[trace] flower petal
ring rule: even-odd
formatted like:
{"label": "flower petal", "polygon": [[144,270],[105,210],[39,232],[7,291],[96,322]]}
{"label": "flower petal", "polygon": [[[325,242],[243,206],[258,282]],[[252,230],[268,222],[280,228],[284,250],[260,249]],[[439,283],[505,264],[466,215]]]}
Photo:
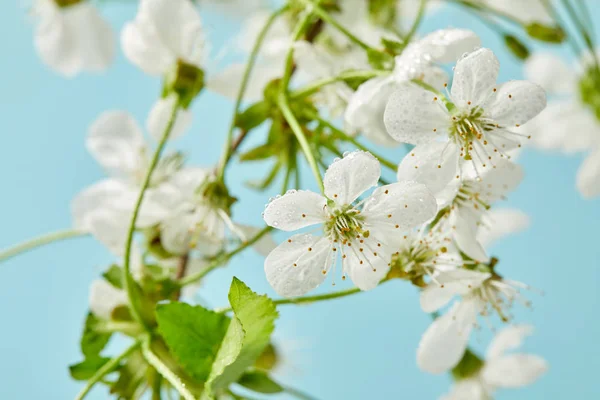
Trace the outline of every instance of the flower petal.
{"label": "flower petal", "polygon": [[113,310],[120,305],[126,305],[128,302],[127,295],[124,291],[114,287],[103,279],[95,279],[90,286],[89,303],[90,311],[96,316],[105,320],[110,320]]}
{"label": "flower petal", "polygon": [[515,388],[530,385],[545,373],[548,369],[548,363],[542,358],[536,355],[522,354],[512,354],[489,360],[485,365],[480,374],[488,384],[498,387],[507,388]]}
{"label": "flower petal", "polygon": [[475,32],[465,29],[450,28],[435,31],[427,35],[416,43],[421,49],[421,51],[425,52],[438,63],[447,63],[456,62],[458,58],[467,52],[472,51],[481,46],[481,41]]}
{"label": "flower petal", "polygon": [[293,297],[302,295],[314,289],[322,283],[334,259],[332,257],[331,244],[328,239],[305,234],[299,234],[291,237],[276,248],[266,257],[264,266],[267,280],[276,292],[283,297]]}
{"label": "flower petal", "polygon": [[475,301],[464,300],[461,302],[456,302],[448,312],[434,321],[425,332],[422,337],[417,350],[417,364],[421,370],[434,374],[439,374],[447,371],[456,366],[462,357],[467,346],[470,334],[476,319],[477,310]]}
{"label": "flower petal", "polygon": [[[404,158],[398,166],[397,177],[398,181],[415,181],[419,183],[425,184],[438,201],[438,204],[448,202],[445,198],[440,199],[441,195],[445,193],[451,181],[455,187],[459,184],[459,180],[456,178],[458,165],[458,147],[451,143],[432,142],[427,144],[417,146],[410,151]],[[454,190],[458,190],[457,186]]]}
{"label": "flower petal", "polygon": [[[250,76],[244,95],[244,99],[248,101],[258,101],[262,100],[264,90],[269,82],[282,76],[284,67],[283,60],[261,60],[256,63]],[[214,92],[231,99],[235,99],[239,91],[244,73],[247,65],[239,63],[229,65],[222,70],[211,75],[206,84],[207,88]]]}
{"label": "flower petal", "polygon": [[383,186],[376,189],[373,193],[365,202],[361,214],[365,219],[365,226],[372,227],[374,232],[381,229],[390,230],[400,229],[407,230],[414,228],[435,217],[437,210],[437,204],[435,199],[429,190],[425,185],[416,182],[408,181]]}
{"label": "flower petal", "polygon": [[577,173],[577,188],[584,198],[590,199],[600,195],[600,147],[588,155],[581,165]]}
{"label": "flower petal", "polygon": [[452,228],[453,236],[458,247],[466,254],[473,259],[480,262],[487,262],[489,258],[485,250],[477,240],[477,225],[479,221],[478,214],[469,209],[461,208],[454,212],[452,212],[450,216],[450,225]]}
{"label": "flower petal", "polygon": [[391,95],[397,88],[397,83],[390,77],[378,77],[369,80],[360,85],[356,91],[350,98],[344,114],[344,120],[349,129],[355,132],[359,132],[369,140],[376,144],[387,146],[397,146],[398,142],[389,135],[384,124],[384,112],[389,99]]}
{"label": "flower petal", "polygon": [[152,22],[149,18],[139,13],[135,20],[126,24],[121,33],[121,46],[125,55],[129,61],[146,73],[150,75],[165,75],[176,62],[176,58],[160,39]]}
{"label": "flower petal", "polygon": [[[146,123],[146,127],[150,135],[158,142],[161,140],[169,122],[173,109],[178,101],[176,95],[173,94],[167,97],[159,99],[152,108],[148,116]],[[189,128],[191,126],[193,114],[189,110],[185,110],[180,108],[177,112],[174,123],[169,136],[169,140],[175,139],[182,136]]]}
{"label": "flower petal", "polygon": [[533,326],[524,324],[522,325],[512,325],[504,328],[496,334],[489,346],[486,353],[486,358],[489,360],[502,356],[509,350],[513,350],[521,346],[525,337],[530,336],[533,332]]}
{"label": "flower petal", "polygon": [[431,142],[440,137],[443,132],[447,131],[449,124],[449,118],[440,100],[435,94],[412,83],[402,83],[390,97],[384,113],[384,123],[389,134],[398,141],[417,145]]}
{"label": "flower petal", "polygon": [[100,210],[123,209],[130,209],[133,203],[129,203],[129,199],[133,200],[130,192],[130,188],[123,182],[115,179],[105,179],[85,189],[75,196],[71,203],[71,212],[73,220],[73,226],[77,229],[88,231],[90,228],[90,216],[95,212]]}
{"label": "flower petal", "polygon": [[454,383],[450,392],[439,399],[441,400],[480,400],[488,398],[489,394],[478,379],[464,379]]}
{"label": "flower petal", "polygon": [[91,126],[86,141],[86,146],[88,150],[97,161],[106,169],[109,174],[120,177],[129,177],[134,174],[141,166],[142,162],[142,153],[145,148],[145,144],[141,130],[139,126],[132,116],[125,112],[121,111],[109,111],[101,114]]}
{"label": "flower petal", "polygon": [[542,87],[534,83],[527,81],[509,81],[499,86],[483,107],[486,116],[503,126],[510,128],[517,127],[529,121],[539,114],[546,106],[546,93]]}
{"label": "flower petal", "polygon": [[349,277],[357,287],[364,291],[374,289],[387,274],[390,268],[389,263],[391,257],[387,255],[388,253],[387,249],[380,250],[377,238],[371,237],[362,239],[362,244],[357,239],[351,242],[352,245],[343,248],[343,270],[348,273]]}
{"label": "flower petal", "polygon": [[275,198],[267,205],[262,217],[268,225],[281,230],[288,231],[294,231],[312,225],[319,223],[323,223],[327,217],[325,210],[327,200],[322,196],[314,192],[302,190],[296,191],[292,190],[281,196]]}
{"label": "flower petal", "polygon": [[421,309],[425,312],[431,313],[438,310],[447,304],[456,295],[464,295],[479,287],[487,279],[492,275],[492,274],[469,270],[462,268],[442,272],[436,276],[436,282],[431,282],[426,288],[421,291],[420,298]]}
{"label": "flower petal", "polygon": [[527,79],[541,85],[547,91],[554,94],[571,94],[576,88],[576,81],[577,77],[572,68],[565,64],[562,58],[550,53],[536,52],[525,60],[525,75]]}
{"label": "flower petal", "polygon": [[[270,233],[265,234],[257,241],[252,245],[253,249],[261,255],[266,256],[277,247],[277,244]],[[236,226],[245,236],[245,240],[249,240],[258,234],[262,230],[258,228],[253,226],[238,224]]]}
{"label": "flower petal", "polygon": [[370,153],[363,151],[355,151],[345,154],[342,159],[337,159],[330,165],[325,173],[323,182],[325,190],[325,195],[330,199],[341,205],[349,205],[363,193],[372,187],[376,186],[381,174],[381,169],[379,161]]}
{"label": "flower petal", "polygon": [[484,248],[488,248],[493,245],[496,241],[512,234],[520,232],[529,227],[530,223],[530,217],[521,210],[513,209],[498,209],[494,208],[485,215],[484,222],[477,232],[477,240]]}
{"label": "flower petal", "polygon": [[467,107],[469,102],[474,105],[481,105],[493,92],[493,88],[496,84],[499,71],[499,61],[490,49],[482,48],[469,54],[458,61],[454,70],[454,76],[451,91],[452,101],[459,107]]}

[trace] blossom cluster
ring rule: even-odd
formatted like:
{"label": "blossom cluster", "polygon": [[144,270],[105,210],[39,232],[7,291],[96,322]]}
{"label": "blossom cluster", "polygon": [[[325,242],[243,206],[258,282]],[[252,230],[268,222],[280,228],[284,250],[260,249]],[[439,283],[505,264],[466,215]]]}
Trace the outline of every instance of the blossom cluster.
{"label": "blossom cluster", "polygon": [[[285,390],[269,376],[278,358],[270,337],[278,305],[320,301],[376,289],[381,283],[403,281],[418,288],[421,309],[435,318],[414,347],[418,368],[433,374],[452,372],[456,382],[443,400],[488,400],[499,389],[530,385],[547,371],[547,362],[536,354],[512,353],[534,329],[528,324],[513,324],[513,306],[532,304],[521,292],[532,288],[503,274],[501,260],[488,252],[494,241],[527,228],[530,219],[523,212],[500,206],[522,182],[524,172],[517,160],[523,146],[589,153],[577,177],[577,188],[586,198],[600,195],[599,56],[592,50],[583,53],[577,75],[550,54],[532,54],[515,35],[504,34],[505,43],[516,56],[525,59],[526,80],[499,81],[500,63],[494,51],[469,29],[447,28],[416,35],[421,19],[445,6],[443,1],[289,0],[276,11],[265,1],[139,0],[136,14],[120,31],[120,51],[142,72],[162,80],[162,93],[148,113],[144,128],[126,110],[103,111],[91,125],[84,145],[108,176],[81,191],[71,203],[74,231],[95,237],[115,256],[115,262],[90,288],[90,311],[83,335],[109,336],[95,351],[82,345],[85,361],[70,368],[74,378],[89,381],[79,399],[113,370],[122,376],[110,389],[121,398],[133,398],[152,386],[151,379],[164,379],[166,391],[175,390],[184,398],[240,398],[229,386],[235,383],[264,394]],[[111,28],[90,0],[38,0],[35,45],[42,62],[65,77],[108,69],[117,51]],[[193,120],[190,105],[206,90],[234,99],[235,108],[222,156],[215,164],[201,167],[187,164],[185,151],[163,152],[169,140],[189,133]],[[204,277],[250,246],[264,256],[264,276],[281,301],[257,295],[235,278],[229,293],[231,309],[188,308]],[[538,0],[466,0],[448,1],[495,23],[517,21],[532,40],[562,44],[567,30]],[[274,194],[261,214],[265,227],[244,225],[233,209],[237,189],[227,182],[228,165],[236,158],[240,162],[273,161],[274,167],[254,188]],[[214,60],[200,11],[209,6],[241,22],[239,36],[231,40],[234,53],[248,55],[248,61],[209,69]],[[468,347],[473,329],[505,325],[491,342],[484,359]],[[136,343],[120,357],[108,358],[99,355],[113,332],[132,337]],[[129,392],[119,384],[128,368],[147,369],[162,377],[133,382]],[[314,296],[306,295],[324,283],[349,280],[356,288]],[[241,142],[266,128],[264,142],[248,150]],[[399,157],[390,161],[376,152],[382,147],[394,148]],[[302,173],[310,169],[319,191],[306,190],[311,184]],[[546,94],[569,96],[553,102],[546,108]],[[276,231],[295,232],[280,242]],[[282,188],[278,196],[272,186],[281,180]],[[384,169],[396,178],[390,183]]]}

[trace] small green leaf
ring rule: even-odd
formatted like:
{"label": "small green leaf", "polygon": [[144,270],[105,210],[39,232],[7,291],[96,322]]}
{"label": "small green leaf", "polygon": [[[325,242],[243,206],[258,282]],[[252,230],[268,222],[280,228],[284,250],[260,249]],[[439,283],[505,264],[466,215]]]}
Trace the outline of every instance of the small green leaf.
{"label": "small green leaf", "polygon": [[519,59],[524,60],[528,58],[530,54],[529,49],[525,46],[521,40],[516,37],[512,35],[505,35],[504,40],[505,44],[510,51]]}
{"label": "small green leaf", "polygon": [[484,362],[474,353],[471,350],[467,349],[459,363],[451,371],[453,376],[456,381],[469,378],[475,375],[483,366]]}
{"label": "small green leaf", "polygon": [[255,128],[259,126],[268,118],[271,108],[269,104],[265,101],[261,101],[252,105],[248,108],[242,112],[237,115],[236,120],[236,126],[242,130],[248,131]]}
{"label": "small green leaf", "polygon": [[558,26],[548,26],[535,22],[527,25],[525,29],[529,36],[535,39],[545,42],[559,44],[557,43],[561,43],[566,39],[566,35],[562,28]]}
{"label": "small green leaf", "polygon": [[259,296],[251,290],[241,281],[234,277],[229,293],[229,301],[234,313],[234,317],[231,322],[212,368],[210,376],[207,382],[207,389],[203,394],[204,398],[211,398],[214,391],[228,387],[231,383],[235,382],[243,375],[247,368],[253,365],[269,344],[271,334],[274,329],[274,322],[278,315],[275,305],[267,296]]}
{"label": "small green leaf", "polygon": [[199,306],[192,306],[185,303],[174,302],[166,304],[159,304],[156,309],[156,313],[160,334],[164,339],[169,349],[179,364],[190,376],[201,382],[207,379],[211,371],[211,367],[214,361],[229,324],[229,318],[222,314],[218,314]]}
{"label": "small green leaf", "polygon": [[367,53],[369,63],[373,68],[383,70],[388,70],[393,68],[394,62],[394,57],[387,53],[378,50],[370,49],[366,51]]}
{"label": "small green leaf", "polygon": [[114,287],[122,290],[124,286],[122,282],[122,268],[117,265],[113,264],[102,275],[106,281]]}
{"label": "small green leaf", "polygon": [[107,333],[103,332],[99,329],[103,322],[91,313],[88,313],[85,323],[80,345],[82,353],[88,358],[98,356],[110,339],[112,333]]}
{"label": "small green leaf", "polygon": [[112,359],[108,358],[95,356],[94,357],[90,357],[79,363],[71,365],[69,367],[70,374],[72,378],[76,380],[80,380],[84,381],[89,379],[105,364]]}
{"label": "small green leaf", "polygon": [[384,47],[389,53],[394,54],[401,54],[405,47],[406,47],[405,43],[399,42],[401,41],[392,40],[384,38],[381,38],[381,42]]}
{"label": "small green leaf", "polygon": [[265,143],[267,144],[260,145],[249,150],[243,153],[239,156],[240,161],[254,161],[263,160],[273,156],[277,154],[281,150],[277,150],[274,145],[270,143]]}
{"label": "small green leaf", "polygon": [[255,392],[269,394],[284,392],[284,388],[276,382],[271,379],[265,372],[257,371],[249,371],[241,376],[237,383]]}

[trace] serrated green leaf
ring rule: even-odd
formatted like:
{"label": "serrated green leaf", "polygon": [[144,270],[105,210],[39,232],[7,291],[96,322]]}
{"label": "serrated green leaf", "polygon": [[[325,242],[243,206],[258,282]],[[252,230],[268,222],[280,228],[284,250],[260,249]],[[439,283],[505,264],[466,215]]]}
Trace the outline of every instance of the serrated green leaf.
{"label": "serrated green leaf", "polygon": [[88,313],[85,323],[83,332],[80,344],[82,352],[87,359],[99,355],[110,339],[112,333],[101,332],[99,328],[103,322],[91,313]]}
{"label": "serrated green leaf", "polygon": [[89,379],[106,363],[111,360],[110,358],[102,357],[95,356],[95,357],[86,358],[85,360],[79,363],[71,365],[69,367],[70,374],[72,378],[76,380],[80,380],[84,381]]}
{"label": "serrated green leaf", "polygon": [[252,366],[269,344],[271,334],[274,329],[274,322],[278,315],[275,305],[266,295],[257,295],[241,281],[234,277],[228,296],[234,315],[219,351],[206,386],[207,390],[203,394],[203,398],[211,398],[214,392],[227,387],[232,383],[237,381],[244,373],[248,367]]}
{"label": "serrated green leaf", "polygon": [[105,280],[109,283],[114,287],[119,289],[123,289],[122,276],[122,269],[118,265],[112,264],[102,275]]}
{"label": "serrated green leaf", "polygon": [[222,314],[218,314],[199,306],[192,306],[185,303],[174,302],[166,304],[159,304],[156,309],[156,314],[160,333],[179,365],[192,377],[200,382],[206,381],[210,373],[214,361],[227,330],[229,323],[229,318]]}
{"label": "serrated green leaf", "polygon": [[270,394],[277,393],[284,391],[283,387],[269,377],[265,372],[259,371],[250,371],[243,374],[240,378],[237,383],[255,392],[260,393]]}

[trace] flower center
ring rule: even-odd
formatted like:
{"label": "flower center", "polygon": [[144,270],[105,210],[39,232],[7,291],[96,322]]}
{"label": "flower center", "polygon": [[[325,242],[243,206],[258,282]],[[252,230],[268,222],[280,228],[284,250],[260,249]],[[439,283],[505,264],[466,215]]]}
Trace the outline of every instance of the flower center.
{"label": "flower center", "polygon": [[330,213],[330,217],[324,226],[325,233],[335,242],[340,242],[344,244],[360,236],[369,237],[369,231],[364,231],[363,227],[364,221],[364,217],[360,215],[360,211],[350,205],[340,208],[334,208]]}
{"label": "flower center", "polygon": [[472,207],[478,210],[483,209],[487,210],[491,208],[490,204],[483,199],[479,189],[479,187],[471,182],[467,181],[462,184],[454,200],[453,205],[461,207]]}
{"label": "flower center", "polygon": [[452,125],[450,129],[450,139],[462,148],[460,156],[467,160],[472,160],[472,155],[474,142],[479,141],[483,141],[483,145],[487,145],[487,141],[483,140],[484,132],[492,130],[495,126],[493,121],[483,117],[483,110],[479,106],[465,110],[461,110],[452,115]]}
{"label": "flower center", "polygon": [[77,4],[83,1],[84,0],[54,0],[54,1],[59,7],[64,8]]}
{"label": "flower center", "polygon": [[594,65],[586,70],[579,82],[580,97],[582,101],[594,114],[599,121],[600,119],[600,71]]}

